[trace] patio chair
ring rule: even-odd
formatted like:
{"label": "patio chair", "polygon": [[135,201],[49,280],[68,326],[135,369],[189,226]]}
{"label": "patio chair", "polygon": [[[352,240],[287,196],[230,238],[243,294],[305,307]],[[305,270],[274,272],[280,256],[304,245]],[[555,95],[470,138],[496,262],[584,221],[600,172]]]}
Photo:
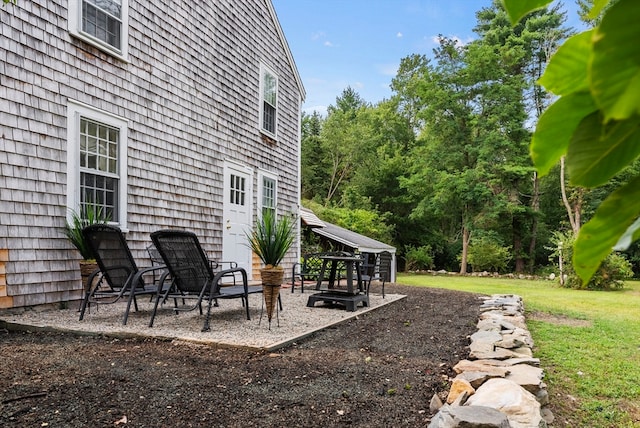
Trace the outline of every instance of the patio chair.
{"label": "patio chair", "polygon": [[378,270],[376,279],[382,283],[382,297],[385,298],[385,283],[391,281],[392,259],[391,253],[387,251],[382,251],[378,256]]}
{"label": "patio chair", "polygon": [[[126,297],[127,305],[123,318],[123,324],[127,323],[128,316],[132,301],[137,312],[138,308],[136,297],[143,295],[155,295],[162,284],[161,280],[153,284],[145,284],[145,275],[157,272],[166,272],[165,265],[157,265],[147,268],[139,269],[133,257],[123,234],[117,226],[102,224],[94,224],[84,228],[82,232],[85,242],[90,249],[97,262],[99,269],[90,275],[87,281],[85,296],[82,301],[79,320],[83,320],[86,309],[93,303],[112,304]],[[94,285],[94,280],[98,274],[102,276]]]}
{"label": "patio chair", "polygon": [[[208,305],[205,320],[202,331],[210,331],[210,318],[211,308],[218,299],[241,299],[242,303],[246,310],[246,318],[250,320],[248,300],[249,294],[262,292],[262,286],[248,286],[247,273],[243,268],[231,268],[214,272],[211,264],[202,248],[196,235],[192,232],[176,230],[159,230],[151,234],[151,239],[159,252],[170,273],[172,280],[171,286],[157,296],[149,326],[152,328],[157,311],[158,305],[170,299],[174,300],[174,311],[189,311],[199,308],[201,314],[203,301],[208,301]],[[239,273],[242,279],[242,285],[223,285],[222,279]],[[190,299],[195,300],[195,304],[178,306],[177,299]]]}
{"label": "patio chair", "polygon": [[362,280],[367,294],[368,295],[369,293],[371,281],[378,278],[376,270],[378,262],[378,255],[371,253],[362,253],[361,255],[362,261],[359,266]]}
{"label": "patio chair", "polygon": [[315,284],[317,282],[323,262],[323,261],[318,257],[324,253],[310,253],[302,256],[302,261],[299,263],[294,263],[292,269],[291,292],[294,293],[296,280],[299,279],[301,293],[304,293],[304,285],[305,281],[311,281]]}

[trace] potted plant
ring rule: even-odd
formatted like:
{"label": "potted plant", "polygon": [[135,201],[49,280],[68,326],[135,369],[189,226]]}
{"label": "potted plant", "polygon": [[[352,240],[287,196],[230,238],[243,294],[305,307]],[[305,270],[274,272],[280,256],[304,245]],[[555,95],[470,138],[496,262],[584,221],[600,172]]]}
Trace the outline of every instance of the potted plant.
{"label": "potted plant", "polygon": [[280,264],[295,240],[295,223],[291,218],[284,216],[278,220],[274,210],[265,210],[252,232],[247,234],[249,246],[266,267],[260,270],[264,296],[268,319],[271,323],[273,311],[277,301],[284,275],[284,269]]}
{"label": "potted plant", "polygon": [[110,216],[104,215],[103,208],[92,205],[84,205],[79,213],[71,209],[71,222],[67,221],[65,228],[65,234],[69,240],[79,252],[82,258],[80,266],[82,282],[86,287],[86,281],[89,275],[97,268],[97,264],[90,249],[86,243],[83,236],[82,230],[86,227],[92,224],[105,224],[110,220]]}

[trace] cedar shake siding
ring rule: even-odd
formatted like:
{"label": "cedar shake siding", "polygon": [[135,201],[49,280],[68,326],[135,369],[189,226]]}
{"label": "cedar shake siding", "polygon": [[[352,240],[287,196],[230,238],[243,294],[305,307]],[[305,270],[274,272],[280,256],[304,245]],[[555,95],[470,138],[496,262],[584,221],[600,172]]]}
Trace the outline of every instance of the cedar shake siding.
{"label": "cedar shake siding", "polygon": [[[63,234],[69,206],[79,206],[80,168],[76,119],[88,115],[106,132],[116,132],[120,151],[103,156],[116,156],[118,163],[116,201],[120,206],[115,215],[140,266],[150,265],[146,251],[150,232],[164,228],[186,229],[196,233],[212,257],[221,259],[223,236],[223,169],[225,160],[252,169],[253,189],[258,189],[258,171],[265,171],[277,177],[277,213],[289,214],[299,201],[300,111],[305,92],[270,0],[162,1],[122,0],[121,26],[114,20],[109,21],[108,30],[125,28],[119,50],[71,30],[82,1],[50,0],[19,0],[17,4],[0,7],[0,309],[66,302],[83,298],[78,254]],[[261,132],[261,70],[266,67],[277,77],[276,132]],[[253,191],[253,220],[260,205]],[[299,250],[297,244],[286,263],[290,266]]]}

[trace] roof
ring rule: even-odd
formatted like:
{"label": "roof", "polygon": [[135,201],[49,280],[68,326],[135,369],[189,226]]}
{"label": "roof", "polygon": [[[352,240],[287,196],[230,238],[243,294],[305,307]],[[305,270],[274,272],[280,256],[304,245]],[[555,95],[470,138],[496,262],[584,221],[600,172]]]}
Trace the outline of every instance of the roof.
{"label": "roof", "polygon": [[300,206],[300,216],[305,225],[312,228],[317,227],[325,227],[325,223],[321,220],[310,210]]}
{"label": "roof", "polygon": [[306,97],[306,92],[304,86],[294,59],[285,35],[280,24],[277,14],[271,0],[267,0],[266,3],[269,10],[273,18],[279,38],[280,38],[285,49],[286,54],[294,75],[297,84],[300,90],[301,101],[304,101]]}
{"label": "roof", "polygon": [[384,251],[388,251],[392,253],[396,253],[396,248],[387,244],[319,219],[309,208],[300,207],[299,211],[302,222],[314,232],[329,239],[340,243],[355,250],[362,252],[377,253]]}

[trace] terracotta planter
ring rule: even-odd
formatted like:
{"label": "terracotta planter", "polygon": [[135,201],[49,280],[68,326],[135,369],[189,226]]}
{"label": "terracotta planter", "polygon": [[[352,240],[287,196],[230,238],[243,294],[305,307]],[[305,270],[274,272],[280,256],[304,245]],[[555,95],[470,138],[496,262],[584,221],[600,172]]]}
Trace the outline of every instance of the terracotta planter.
{"label": "terracotta planter", "polygon": [[284,276],[284,269],[279,266],[275,267],[269,267],[260,270],[262,282],[264,299],[269,323],[271,322],[274,309],[276,307],[281,286]]}

